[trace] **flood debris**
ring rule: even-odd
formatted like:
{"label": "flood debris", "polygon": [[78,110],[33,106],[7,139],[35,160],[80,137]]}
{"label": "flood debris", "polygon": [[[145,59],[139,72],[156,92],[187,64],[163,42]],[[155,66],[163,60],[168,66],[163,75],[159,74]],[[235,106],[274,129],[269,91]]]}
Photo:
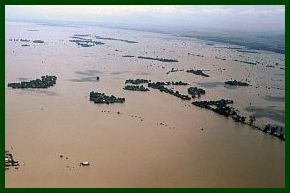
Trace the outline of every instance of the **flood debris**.
{"label": "flood debris", "polygon": [[110,96],[106,95],[103,93],[96,92],[92,91],[91,93],[90,91],[90,101],[92,101],[97,104],[108,104],[119,103],[123,103],[125,102],[125,98],[120,98],[116,97],[113,95]]}
{"label": "flood debris", "polygon": [[12,154],[13,153],[8,152],[10,151],[5,150],[5,170],[9,170],[9,168],[14,167],[16,169],[18,169],[19,163],[19,162],[15,160]]}
{"label": "flood debris", "polygon": [[52,76],[46,75],[47,76],[42,76],[41,79],[38,79],[29,81],[25,81],[18,83],[8,83],[8,87],[12,87],[14,89],[18,89],[35,88],[48,88],[56,84],[57,77],[56,76]]}

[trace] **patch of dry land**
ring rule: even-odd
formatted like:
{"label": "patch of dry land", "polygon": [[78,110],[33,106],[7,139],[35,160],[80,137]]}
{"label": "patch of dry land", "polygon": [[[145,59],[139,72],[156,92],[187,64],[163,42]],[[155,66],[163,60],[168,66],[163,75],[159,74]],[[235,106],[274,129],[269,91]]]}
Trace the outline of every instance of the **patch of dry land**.
{"label": "patch of dry land", "polygon": [[[284,54],[264,51],[250,51],[245,48],[232,45],[157,33],[99,27],[68,27],[39,25],[30,23],[7,22],[5,38],[6,98],[6,129],[5,150],[10,153],[17,162],[17,167],[13,166],[8,155],[5,176],[5,187],[285,187],[285,142],[284,129],[285,59]],[[41,76],[56,77],[52,85]]]}

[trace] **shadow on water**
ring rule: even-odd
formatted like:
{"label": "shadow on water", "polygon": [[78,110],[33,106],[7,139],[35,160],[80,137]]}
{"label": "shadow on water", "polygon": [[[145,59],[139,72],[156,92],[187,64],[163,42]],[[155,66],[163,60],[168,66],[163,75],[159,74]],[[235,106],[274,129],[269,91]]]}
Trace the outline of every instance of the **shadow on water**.
{"label": "shadow on water", "polygon": [[120,75],[125,74],[130,72],[128,71],[118,71],[104,72],[93,70],[85,70],[83,71],[75,71],[75,73],[77,76],[77,78],[71,79],[68,81],[77,82],[95,82],[97,81],[97,77],[101,75],[103,76],[114,75]]}
{"label": "shadow on water", "polygon": [[127,71],[117,71],[115,72],[110,72],[110,74],[115,75],[125,74],[129,72]]}
{"label": "shadow on water", "polygon": [[88,76],[92,76],[103,73],[101,71],[91,70],[86,70],[84,71],[75,71],[75,74],[80,75]]}
{"label": "shadow on water", "polygon": [[149,73],[145,72],[138,72],[140,73],[135,73],[135,75],[151,75]]}
{"label": "shadow on water", "polygon": [[272,75],[280,76],[283,76],[284,78],[285,74],[283,73],[276,73]]}
{"label": "shadow on water", "polygon": [[274,106],[270,106],[263,108],[255,106],[249,106],[244,109],[248,112],[252,112],[252,115],[256,117],[257,118],[268,118],[273,120],[276,121],[283,123],[285,122],[285,115],[284,117],[285,112],[282,110],[276,110]]}
{"label": "shadow on water", "polygon": [[136,72],[124,71],[116,71],[114,72],[110,72],[111,75],[118,75],[131,73],[135,75],[149,75],[149,73],[145,72],[138,72],[134,73]]}
{"label": "shadow on water", "polygon": [[224,85],[225,88],[233,90],[238,88],[238,86],[226,85]]}
{"label": "shadow on water", "polygon": [[25,78],[21,77],[17,79],[20,81],[28,81],[29,79],[30,78]]}
{"label": "shadow on water", "polygon": [[57,96],[59,95],[55,92],[47,90],[39,89],[16,89],[18,90],[14,93],[20,94],[18,95],[23,95],[29,93],[35,94],[40,96],[42,95],[53,96]]}
{"label": "shadow on water", "polygon": [[77,78],[71,79],[68,81],[77,82],[96,82],[97,80],[97,76],[98,76],[103,73],[101,71],[91,70],[86,70],[82,71],[75,71],[75,74],[79,75],[78,76]]}
{"label": "shadow on water", "polygon": [[264,100],[275,102],[285,102],[285,97],[277,96],[266,95],[262,97]]}
{"label": "shadow on water", "polygon": [[94,77],[83,77],[76,79],[70,79],[70,81],[75,82],[96,82],[97,81],[96,76],[92,76]]}
{"label": "shadow on water", "polygon": [[207,88],[213,88],[217,87],[224,86],[224,83],[222,82],[195,82],[196,84],[202,87]]}

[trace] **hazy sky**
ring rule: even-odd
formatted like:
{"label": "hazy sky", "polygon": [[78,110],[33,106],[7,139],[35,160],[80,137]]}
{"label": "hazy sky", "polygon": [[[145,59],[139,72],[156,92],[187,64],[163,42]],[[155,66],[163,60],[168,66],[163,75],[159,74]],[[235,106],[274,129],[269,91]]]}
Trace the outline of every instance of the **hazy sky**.
{"label": "hazy sky", "polygon": [[242,31],[284,31],[285,25],[285,6],[261,6],[257,5],[253,6],[183,6],[129,6],[127,5],[111,6],[91,5],[87,6],[36,6],[10,6],[10,5],[6,7],[6,19],[21,20],[43,20],[70,21],[97,22],[102,22],[118,24],[123,24],[156,25],[172,27],[179,26],[196,29],[222,29]]}

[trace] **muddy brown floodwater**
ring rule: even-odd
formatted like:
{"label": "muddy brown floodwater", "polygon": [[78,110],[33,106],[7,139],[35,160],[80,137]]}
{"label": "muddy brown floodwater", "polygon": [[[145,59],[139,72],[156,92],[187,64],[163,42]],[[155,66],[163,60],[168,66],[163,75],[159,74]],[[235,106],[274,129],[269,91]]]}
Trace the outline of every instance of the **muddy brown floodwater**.
{"label": "muddy brown floodwater", "polygon": [[[207,110],[193,106],[190,101],[184,101],[171,95],[152,89],[148,92],[123,91],[126,79],[144,78],[154,81],[177,81],[181,80],[191,85],[185,86],[171,86],[185,95],[189,86],[196,86],[206,89],[206,94],[199,100],[218,100],[222,98],[232,99],[236,108],[246,116],[255,114],[258,124],[262,125],[268,123],[284,126],[284,69],[284,55],[261,51],[257,53],[241,53],[234,50],[208,45],[202,40],[181,38],[162,34],[95,27],[65,27],[40,25],[29,23],[20,23],[6,22],[6,65],[6,83],[35,79],[47,74],[58,76],[56,85],[47,89],[13,89],[6,87],[6,128],[5,149],[12,153],[15,159],[19,160],[19,169],[10,169],[5,172],[5,187],[12,187],[285,187],[285,143],[277,138]],[[138,42],[134,43],[102,39],[103,44],[90,47],[81,47],[69,41],[74,34],[88,34],[92,37],[96,36],[107,37]],[[95,104],[89,101],[89,94],[92,90],[126,98],[125,104]],[[223,82],[231,78],[240,80],[248,78],[254,86],[233,89],[224,87]],[[206,69],[210,77],[197,76],[183,71],[165,74],[173,68],[184,69]],[[174,63],[140,59],[136,56],[154,57],[177,59]],[[245,59],[261,61],[265,64],[253,65],[232,61]],[[24,43],[16,40],[18,38],[29,39],[28,46],[20,46]],[[273,68],[264,67],[278,61],[280,66]],[[89,161],[90,166],[79,166],[82,161]],[[33,43],[32,40],[41,40],[45,43]],[[188,52],[205,56],[200,58]],[[227,60],[219,60],[214,57],[223,57]],[[121,57],[129,54],[136,57]],[[94,78],[100,76],[99,82]]]}

